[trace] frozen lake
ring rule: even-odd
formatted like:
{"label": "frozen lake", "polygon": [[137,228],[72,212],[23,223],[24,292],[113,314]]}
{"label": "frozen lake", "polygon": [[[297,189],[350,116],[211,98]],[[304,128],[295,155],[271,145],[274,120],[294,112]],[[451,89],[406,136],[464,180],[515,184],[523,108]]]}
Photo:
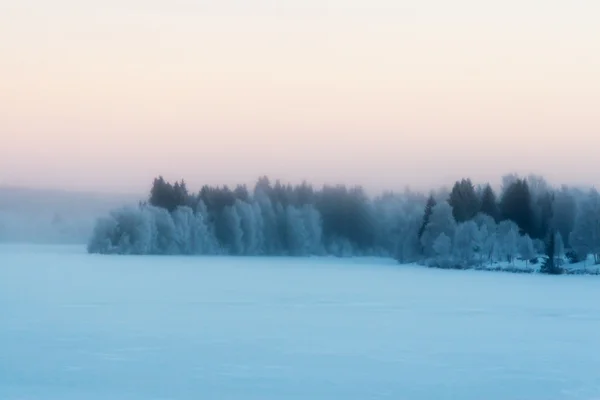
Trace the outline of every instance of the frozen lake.
{"label": "frozen lake", "polygon": [[466,271],[446,271],[396,265],[393,261],[377,259],[342,260],[325,259],[198,257],[135,257],[86,255],[82,247],[0,246],[0,399],[7,400],[300,399],[414,399],[509,400],[600,399],[600,278],[588,276],[546,276]]}

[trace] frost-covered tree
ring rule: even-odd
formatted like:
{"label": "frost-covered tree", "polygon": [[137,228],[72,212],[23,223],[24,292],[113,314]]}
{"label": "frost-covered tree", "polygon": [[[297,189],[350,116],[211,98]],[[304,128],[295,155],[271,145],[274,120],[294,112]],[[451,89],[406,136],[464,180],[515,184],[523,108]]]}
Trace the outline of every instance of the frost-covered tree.
{"label": "frost-covered tree", "polygon": [[87,247],[88,253],[112,254],[117,252],[116,248],[118,243],[118,238],[116,237],[117,225],[116,219],[111,215],[106,217],[102,217],[97,220]]}
{"label": "frost-covered tree", "polygon": [[481,242],[480,264],[483,264],[485,259],[488,262],[494,262],[494,257],[497,252],[496,246],[497,244],[497,235],[495,226],[492,230],[488,229],[488,225],[482,225],[479,229],[479,235]]}
{"label": "frost-covered tree", "polygon": [[481,233],[477,225],[474,221],[468,221],[457,225],[453,243],[453,254],[456,260],[460,262],[465,267],[469,267],[478,259],[483,247],[482,244]]}
{"label": "frost-covered tree", "polygon": [[453,216],[451,206],[446,202],[440,202],[433,207],[431,216],[429,221],[421,238],[421,243],[425,251],[425,255],[430,257],[436,254],[432,245],[442,232],[452,240],[456,229],[456,223]]}
{"label": "frost-covered tree", "polygon": [[565,254],[565,249],[564,242],[562,236],[557,230],[555,234],[556,235],[555,242],[555,256],[561,261]]}
{"label": "frost-covered tree", "polygon": [[448,267],[451,265],[452,241],[449,236],[442,232],[438,236],[433,242],[432,247],[433,251],[435,255],[435,262],[437,266],[442,267]]}
{"label": "frost-covered tree", "polygon": [[519,252],[521,256],[526,262],[528,266],[529,261],[535,257],[536,253],[534,249],[532,240],[529,235],[525,235],[520,237],[519,242]]}
{"label": "frost-covered tree", "polygon": [[540,271],[543,273],[555,275],[561,274],[562,272],[556,252],[556,241],[557,235],[555,231],[551,231],[548,237],[546,244],[545,255],[545,259],[541,267]]}
{"label": "frost-covered tree", "polygon": [[420,216],[416,215],[410,219],[401,227],[399,244],[396,250],[396,257],[401,263],[416,262],[422,254],[422,246],[420,240],[419,242],[418,233],[422,221]]}
{"label": "frost-covered tree", "polygon": [[179,250],[177,244],[177,231],[173,220],[170,213],[166,209],[162,208],[153,207],[149,209],[154,219],[156,230],[156,237],[154,254],[170,255],[174,254],[178,254]]}
{"label": "frost-covered tree", "polygon": [[236,208],[233,206],[226,206],[222,213],[221,225],[222,231],[222,238],[224,246],[229,253],[235,255],[241,255],[245,254],[246,250],[243,239],[244,234],[241,225],[241,219],[237,212]]}
{"label": "frost-covered tree", "polygon": [[301,211],[292,206],[286,206],[286,223],[287,227],[286,232],[286,241],[290,254],[296,256],[305,256],[310,254],[310,237],[303,220]]}
{"label": "frost-covered tree", "polygon": [[178,248],[178,254],[185,254],[187,255],[194,254],[194,250],[195,244],[191,234],[196,223],[196,218],[191,208],[187,207],[179,207],[173,211],[171,215],[175,228],[175,241]]}
{"label": "frost-covered tree", "polygon": [[497,229],[497,224],[493,218],[486,214],[480,213],[475,216],[473,220],[481,230],[485,226],[489,234],[495,233]]}
{"label": "frost-covered tree", "polygon": [[300,208],[289,205],[286,208],[286,240],[290,255],[298,256],[317,255],[322,253],[321,243],[322,239],[322,232],[319,212],[310,205],[306,205]]}
{"label": "frost-covered tree", "polygon": [[191,237],[194,244],[193,249],[193,254],[219,254],[221,251],[220,246],[217,240],[214,231],[214,227],[209,223],[208,210],[202,201],[198,201],[196,208],[195,217],[195,222],[192,228]]}
{"label": "frost-covered tree", "polygon": [[430,221],[433,210],[437,203],[433,195],[434,194],[430,194],[425,207],[422,222],[420,227],[418,231],[418,239],[420,243],[424,233]]}
{"label": "frost-covered tree", "polygon": [[550,231],[554,229],[553,213],[554,193],[550,191],[540,194],[537,198],[532,197],[533,206],[532,204],[534,231],[535,229],[535,236],[539,238],[543,238],[547,236]]}
{"label": "frost-covered tree", "polygon": [[374,199],[373,204],[374,217],[376,225],[375,254],[385,256],[397,257],[401,254],[400,246],[410,239],[406,237],[408,230],[412,230],[414,237],[410,238],[420,249],[417,230],[413,229],[414,220],[417,219],[421,220],[423,213],[423,205],[426,199],[422,196],[416,196],[412,193],[407,191],[401,194],[387,193]]}
{"label": "frost-covered tree", "polygon": [[301,215],[306,231],[308,234],[308,242],[307,247],[310,255],[323,255],[324,249],[322,244],[323,240],[322,224],[322,220],[320,215],[313,205],[307,204],[301,207]]}
{"label": "frost-covered tree", "polygon": [[[175,229],[172,219],[165,209],[147,206],[127,207],[113,211],[108,218],[102,218],[98,220],[87,250],[92,253],[119,254],[176,254],[178,251],[175,240]],[[166,214],[166,219],[161,218]]]}
{"label": "frost-covered tree", "polygon": [[[523,232],[537,238],[550,229],[557,229],[564,239],[574,239],[572,250],[578,253],[593,253],[600,262],[600,226],[600,204],[589,195],[582,201],[580,192],[564,187],[553,195],[552,189],[539,177],[520,178],[514,175],[505,177],[500,204],[489,184],[481,186],[476,190],[468,179],[460,180],[449,192],[445,187],[432,193],[428,200],[424,195],[408,191],[398,194],[388,193],[371,200],[360,187],[331,186],[315,189],[306,182],[295,186],[277,181],[273,186],[267,177],[260,178],[252,193],[242,184],[231,190],[226,186],[203,186],[198,194],[190,194],[184,180],[172,184],[159,177],[154,180],[148,202],[135,207],[117,210],[97,221],[88,245],[89,252],[131,254],[182,254],[297,255],[330,254],[341,256],[377,255],[395,257],[402,262],[410,262],[425,258],[440,261],[440,255],[433,246],[439,237],[444,244],[448,238],[452,246],[448,256],[457,266],[500,259],[512,260],[518,252],[525,252],[517,226],[507,220],[515,220]],[[540,252],[546,251],[544,243],[536,239],[532,245]],[[556,253],[561,254],[560,236],[553,238]],[[497,226],[499,208],[506,221]],[[456,219],[462,222],[457,228]],[[576,224],[574,215],[578,209]]]}
{"label": "frost-covered tree", "polygon": [[[260,212],[262,224],[264,241],[264,250],[266,254],[273,255],[281,255],[283,252],[283,247],[282,238],[279,231],[279,218],[271,200],[265,192],[260,187],[255,192],[254,198]],[[262,186],[266,185],[264,179],[261,183]]]}
{"label": "frost-covered tree", "polygon": [[518,239],[519,235],[518,232],[519,228],[513,221],[503,221],[498,225],[497,234],[497,247],[500,258],[512,263],[518,252]]}
{"label": "frost-covered tree", "polygon": [[560,190],[556,191],[553,204],[553,219],[554,225],[565,241],[565,246],[570,248],[569,237],[570,233],[573,231],[577,210],[577,204],[576,199],[572,191],[566,186],[562,186]]}
{"label": "frost-covered tree", "polygon": [[570,241],[571,246],[579,255],[587,257],[588,254],[594,254],[594,259],[596,264],[600,263],[600,194],[595,190],[591,190],[580,206],[575,223],[573,231],[570,236]]}
{"label": "frost-covered tree", "polygon": [[[236,200],[234,206],[236,212],[240,219],[240,226],[242,233],[242,246],[244,249],[244,254],[253,255],[258,255],[263,253],[264,249],[264,233],[262,215],[260,208],[257,203],[250,203],[237,199]],[[240,186],[238,186],[238,190],[242,190]]]}

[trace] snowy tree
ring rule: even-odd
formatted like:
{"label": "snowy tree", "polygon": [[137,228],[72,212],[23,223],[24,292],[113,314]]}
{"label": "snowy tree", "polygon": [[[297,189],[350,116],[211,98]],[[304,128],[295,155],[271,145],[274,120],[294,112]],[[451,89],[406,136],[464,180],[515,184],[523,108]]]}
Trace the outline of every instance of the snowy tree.
{"label": "snowy tree", "polygon": [[194,254],[194,239],[191,234],[196,223],[196,218],[191,208],[189,207],[177,207],[171,214],[175,228],[175,239],[178,249],[178,254],[185,254],[187,255]]}
{"label": "snowy tree", "polygon": [[413,218],[408,220],[401,228],[400,235],[401,239],[396,252],[396,258],[402,263],[412,262],[417,261],[422,254],[422,246],[418,237],[418,232],[422,222],[420,216],[414,216]]}
{"label": "snowy tree", "polygon": [[177,244],[177,230],[170,214],[166,209],[155,207],[147,208],[151,213],[155,223],[156,231],[156,239],[153,254],[164,254],[162,255],[178,254],[179,250]]}
{"label": "snowy tree", "polygon": [[582,203],[578,212],[573,231],[570,236],[570,241],[571,246],[579,255],[587,257],[588,254],[594,254],[594,259],[596,264],[600,263],[600,195],[596,190],[592,190]]}
{"label": "snowy tree", "polygon": [[[244,249],[244,254],[253,255],[262,254],[264,242],[263,231],[262,215],[259,207],[237,199],[234,205],[235,210],[240,219],[240,227],[243,233],[242,238],[242,246]],[[236,189],[242,191],[241,186]]]}
{"label": "snowy tree", "polygon": [[572,192],[567,186],[563,186],[560,190],[556,192],[553,204],[553,221],[557,230],[561,235],[565,242],[566,247],[570,247],[569,236],[573,230],[577,211],[577,205],[575,197]]}
{"label": "snowy tree", "polygon": [[464,267],[471,266],[478,257],[482,249],[482,242],[479,229],[476,223],[472,221],[468,221],[458,225],[455,233],[453,247],[453,252],[456,259],[461,262]]}
{"label": "snowy tree", "polygon": [[[415,197],[413,193],[397,194],[387,193],[375,199],[373,207],[376,224],[376,237],[375,248],[379,254],[396,257],[401,253],[400,247],[407,241],[406,234],[413,222],[415,218],[422,220],[423,216],[423,197]],[[417,230],[412,229],[414,236],[412,242],[417,244],[420,253],[420,246],[418,240],[418,226]]]}
{"label": "snowy tree", "polygon": [[436,256],[436,265],[440,267],[449,267],[451,264],[451,260],[450,256],[452,251],[452,242],[451,238],[442,232],[435,240],[432,245],[433,250]]}
{"label": "snowy tree", "polygon": [[482,248],[481,253],[481,259],[487,259],[489,262],[493,261],[494,257],[497,252],[496,244],[497,238],[497,225],[494,219],[486,214],[478,213],[473,220],[479,227],[480,232],[479,234]]}
{"label": "snowy tree", "polygon": [[541,272],[548,274],[557,275],[562,273],[562,269],[561,269],[556,256],[556,239],[557,237],[556,232],[552,231],[548,236],[549,236],[546,244],[545,259],[541,267]]}
{"label": "snowy tree", "polygon": [[112,215],[111,216],[99,218],[96,222],[87,249],[89,253],[111,254],[116,252],[116,245],[118,241],[115,236],[117,229],[117,221]]}
{"label": "snowy tree", "polygon": [[456,229],[456,223],[453,216],[451,206],[446,202],[440,202],[433,208],[430,220],[426,227],[421,240],[426,255],[431,256],[436,255],[432,245],[442,232],[452,240]]}
{"label": "snowy tree", "polygon": [[236,208],[233,206],[228,206],[224,208],[222,215],[222,225],[224,234],[225,244],[230,254],[239,255],[244,255],[246,250],[243,239],[244,233],[241,227],[241,219],[237,212]]}
{"label": "snowy tree", "polygon": [[282,239],[279,232],[279,221],[278,216],[272,202],[265,192],[260,188],[265,186],[269,182],[264,179],[259,181],[261,186],[255,191],[254,199],[260,211],[263,230],[264,248],[265,253],[269,255],[278,255],[282,254]]}
{"label": "snowy tree", "polygon": [[510,221],[502,221],[498,226],[497,234],[498,248],[499,255],[507,261],[512,263],[514,260],[514,258],[518,252],[518,226],[514,222]]}
{"label": "snowy tree", "polygon": [[220,246],[215,235],[214,228],[209,221],[208,211],[204,203],[201,201],[196,205],[195,223],[192,229],[193,253],[196,254],[220,254]]}
{"label": "snowy tree", "polygon": [[485,259],[489,262],[493,262],[496,249],[496,234],[495,230],[491,232],[489,231],[487,225],[482,225],[479,230],[479,236],[481,241],[480,264],[483,264]]}
{"label": "snowy tree", "polygon": [[301,214],[307,235],[308,233],[307,247],[309,254],[316,255],[322,255],[324,251],[322,244],[323,237],[321,216],[314,206],[306,204],[301,209]]}
{"label": "snowy tree", "polygon": [[120,254],[134,254],[138,255],[145,254],[151,254],[155,246],[155,240],[157,233],[153,222],[151,213],[146,211],[157,210],[153,207],[149,208],[143,207],[126,207],[112,213],[113,218],[117,221],[117,225],[116,234],[114,240],[119,242],[114,243],[118,248],[117,252]]}
{"label": "snowy tree", "polygon": [[529,235],[525,235],[520,238],[519,243],[519,252],[521,256],[526,262],[528,264],[530,260],[534,258],[536,254],[533,245],[533,243]]}
{"label": "snowy tree", "polygon": [[418,231],[418,239],[420,242],[430,221],[433,210],[437,203],[432,193],[428,199],[425,208],[422,223]]}
{"label": "snowy tree", "polygon": [[563,239],[561,234],[557,231],[555,235],[556,235],[555,242],[555,255],[558,259],[562,260],[565,254],[565,248]]}
{"label": "snowy tree", "polygon": [[299,209],[293,206],[286,207],[286,241],[291,255],[299,256],[314,255],[321,253],[322,230],[320,216],[317,210],[311,205],[306,205]]}

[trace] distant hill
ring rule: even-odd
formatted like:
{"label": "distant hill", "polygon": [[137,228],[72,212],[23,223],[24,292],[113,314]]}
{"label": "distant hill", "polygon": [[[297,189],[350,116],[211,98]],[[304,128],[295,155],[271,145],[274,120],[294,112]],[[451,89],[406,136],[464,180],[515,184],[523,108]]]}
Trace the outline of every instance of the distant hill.
{"label": "distant hill", "polygon": [[86,243],[92,231],[95,219],[113,209],[128,205],[135,205],[146,196],[100,193],[96,193],[0,186],[0,242],[60,243]]}

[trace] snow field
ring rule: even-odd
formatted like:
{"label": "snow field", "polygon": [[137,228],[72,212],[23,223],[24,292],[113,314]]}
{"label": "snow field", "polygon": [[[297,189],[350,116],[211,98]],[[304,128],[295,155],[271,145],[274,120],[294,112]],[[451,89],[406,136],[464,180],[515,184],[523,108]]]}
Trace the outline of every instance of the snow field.
{"label": "snow field", "polygon": [[581,399],[600,399],[600,351],[597,344],[600,327],[600,279],[590,276],[549,276],[428,269],[375,258],[356,259],[263,257],[103,256],[86,254],[84,247],[0,246],[0,398],[5,400],[140,399],[499,399]]}

